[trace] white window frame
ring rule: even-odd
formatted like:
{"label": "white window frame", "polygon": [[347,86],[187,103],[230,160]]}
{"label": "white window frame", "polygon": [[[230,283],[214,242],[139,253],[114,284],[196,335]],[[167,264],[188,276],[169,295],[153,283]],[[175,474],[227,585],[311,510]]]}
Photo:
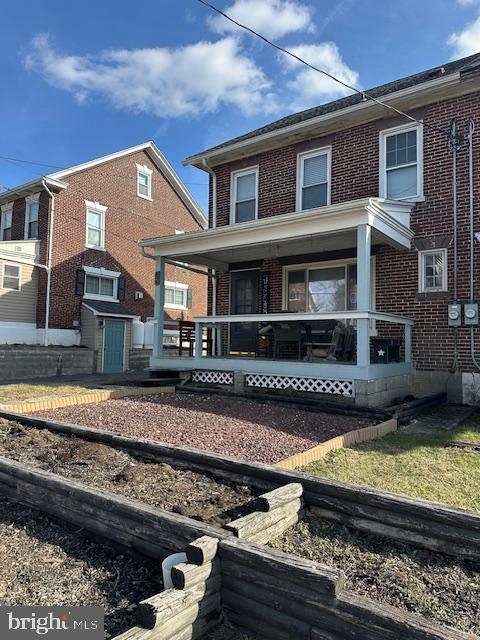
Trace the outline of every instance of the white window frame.
{"label": "white window frame", "polygon": [[[424,202],[424,171],[423,128],[423,124],[410,124],[393,127],[381,131],[379,137],[379,165],[380,169],[379,176],[379,197],[387,199],[387,177],[386,156],[386,142],[389,137],[403,133],[407,133],[411,131],[416,131],[417,135],[417,193],[418,194],[398,199],[402,201],[419,202]],[[415,163],[411,163],[402,166],[411,166]]]}
{"label": "white window frame", "polygon": [[[17,293],[21,292],[22,286],[22,269],[21,264],[15,263],[11,263],[5,260],[2,267],[2,277],[1,284],[2,282],[1,288],[6,291]],[[8,287],[5,287],[4,283],[5,277],[5,269],[6,265],[16,267],[18,270],[18,289],[12,289]]]}
{"label": "white window frame", "polygon": [[[40,192],[27,197],[26,200],[25,218],[24,227],[24,240],[33,240],[38,239],[38,231],[39,209],[39,200]],[[29,225],[31,221],[30,218],[30,211],[32,204],[37,204],[37,216],[36,220],[37,224],[37,234],[35,238],[29,238],[28,233]]]}
{"label": "white window frame", "polygon": [[[87,266],[82,266],[85,273],[85,280],[83,298],[85,299],[100,300],[114,302],[118,302],[118,283],[121,273],[119,272],[114,272],[106,269]],[[86,293],[86,278],[88,275],[101,278],[114,280],[113,291],[113,296],[107,296],[99,294]]]}
{"label": "white window frame", "polygon": [[[419,251],[418,255],[419,265],[418,263],[419,285],[419,293],[425,293],[444,292],[448,291],[448,253],[446,248],[440,248],[438,249],[432,249]],[[427,255],[431,255],[434,254],[442,254],[443,258],[442,287],[427,287],[425,279],[425,263],[424,259]]]}
{"label": "white window frame", "polygon": [[[136,164],[137,170],[137,196],[147,200],[152,201],[152,180],[153,170],[144,165]],[[142,174],[148,177],[148,195],[142,194],[140,191],[140,181],[139,179],[141,174]]]}
{"label": "white window frame", "polygon": [[[105,251],[105,215],[108,208],[104,206],[97,202],[93,202],[85,200],[86,210],[86,235],[85,246],[90,249],[102,251]],[[100,215],[101,219],[101,246],[93,245],[88,243],[88,231],[89,227],[88,220],[88,211],[90,210],[95,213]]]}
{"label": "white window frame", "polygon": [[299,153],[297,156],[297,170],[296,193],[296,210],[297,212],[314,210],[312,209],[302,209],[302,196],[304,172],[304,161],[310,158],[325,155],[327,156],[327,204],[316,208],[322,208],[331,204],[331,176],[332,154],[332,150],[331,145],[306,152]]}
{"label": "white window frame", "polygon": [[[236,203],[237,181],[238,178],[246,175],[255,174],[255,215],[254,220],[258,220],[258,203],[259,181],[259,165],[256,165],[243,169],[231,172],[230,199],[230,224],[246,224],[235,221],[235,207]],[[246,221],[251,222],[253,221]]]}
{"label": "white window frame", "polygon": [[182,305],[175,304],[171,304],[166,302],[164,304],[164,308],[186,310],[188,309],[187,302],[188,302],[187,297],[187,293],[189,286],[182,283],[169,281],[165,281],[164,286],[165,290],[168,289],[181,290],[183,294],[183,298],[184,302]]}
{"label": "white window frame", "polygon": [[[0,207],[1,216],[0,229],[0,241],[3,241],[3,236],[5,229],[12,228],[13,220],[13,203],[8,203]],[[11,224],[7,227],[5,224],[8,215]]]}

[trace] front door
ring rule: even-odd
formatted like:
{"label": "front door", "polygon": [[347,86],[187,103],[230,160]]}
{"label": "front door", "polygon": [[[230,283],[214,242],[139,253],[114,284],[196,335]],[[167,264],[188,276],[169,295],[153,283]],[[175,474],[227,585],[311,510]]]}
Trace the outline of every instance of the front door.
{"label": "front door", "polygon": [[103,372],[121,372],[124,368],[124,351],[125,329],[125,320],[104,319],[104,336],[103,359]]}
{"label": "front door", "polygon": [[[255,314],[259,312],[259,270],[250,270],[231,272],[231,314]],[[230,323],[230,352],[251,354],[257,352],[258,330],[258,323],[250,322]]]}

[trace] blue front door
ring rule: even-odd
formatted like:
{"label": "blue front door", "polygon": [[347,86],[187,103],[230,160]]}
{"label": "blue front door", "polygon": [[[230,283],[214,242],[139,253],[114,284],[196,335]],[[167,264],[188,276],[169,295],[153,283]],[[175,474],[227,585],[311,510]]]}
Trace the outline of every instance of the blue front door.
{"label": "blue front door", "polygon": [[118,320],[104,319],[104,341],[103,372],[119,372],[124,370],[124,348],[125,320]]}

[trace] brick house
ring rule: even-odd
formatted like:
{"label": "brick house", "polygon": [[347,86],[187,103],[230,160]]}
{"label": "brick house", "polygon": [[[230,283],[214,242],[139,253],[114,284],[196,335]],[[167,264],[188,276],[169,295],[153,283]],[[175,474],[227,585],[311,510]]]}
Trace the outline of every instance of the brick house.
{"label": "brick house", "polygon": [[[206,225],[204,214],[154,143],[148,142],[46,176],[0,194],[0,343],[81,346],[89,347],[97,353],[97,370],[114,371],[130,368],[131,347],[147,347],[153,328],[155,264],[139,252],[138,241],[146,235],[171,236],[203,229]],[[206,281],[200,275],[169,264],[166,271],[165,321],[168,329],[164,338],[166,345],[176,343],[179,319],[187,320],[206,312]]]}
{"label": "brick house", "polygon": [[[453,400],[473,401],[478,387],[480,344],[477,306],[480,283],[478,196],[480,187],[480,145],[471,122],[480,130],[480,55],[475,55],[372,89],[366,93],[413,116],[413,120],[361,95],[354,95],[287,117],[188,158],[185,162],[210,173],[209,229],[180,237],[146,240],[141,244],[157,258],[157,295],[161,300],[164,260],[196,261],[210,268],[209,315],[197,318],[197,345],[207,329],[215,334],[214,347],[208,353],[198,347],[194,358],[166,361],[159,340],[150,364],[157,368],[190,368],[194,380],[246,387],[320,393],[364,405],[380,405],[411,395],[419,396],[447,390]],[[454,155],[456,159],[456,199],[452,194]]]}

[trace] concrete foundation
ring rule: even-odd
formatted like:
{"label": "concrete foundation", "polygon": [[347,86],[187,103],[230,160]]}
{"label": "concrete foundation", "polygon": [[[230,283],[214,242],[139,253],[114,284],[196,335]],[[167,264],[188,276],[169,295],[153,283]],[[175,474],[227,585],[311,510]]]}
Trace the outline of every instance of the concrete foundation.
{"label": "concrete foundation", "polygon": [[95,351],[86,348],[70,347],[12,346],[2,346],[0,350],[0,382],[7,382],[11,380],[49,377],[65,375],[88,374],[94,372],[95,362]]}

